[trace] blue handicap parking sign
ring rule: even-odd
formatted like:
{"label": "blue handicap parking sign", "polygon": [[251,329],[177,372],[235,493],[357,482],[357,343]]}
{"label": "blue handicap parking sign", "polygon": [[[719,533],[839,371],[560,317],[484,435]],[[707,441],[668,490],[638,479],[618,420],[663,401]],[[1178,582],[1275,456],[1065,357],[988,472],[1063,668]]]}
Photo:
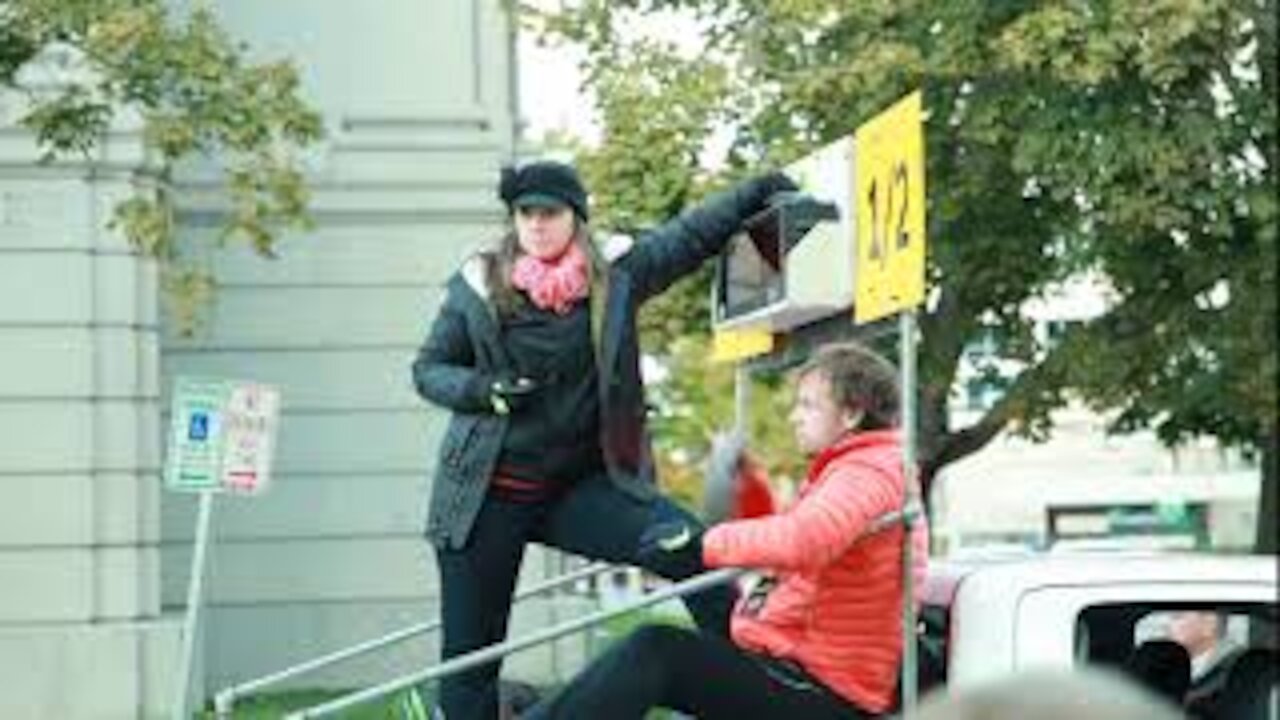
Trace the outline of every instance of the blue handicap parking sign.
{"label": "blue handicap parking sign", "polygon": [[204,441],[208,439],[209,423],[208,413],[200,412],[191,413],[188,432],[188,439],[194,441]]}

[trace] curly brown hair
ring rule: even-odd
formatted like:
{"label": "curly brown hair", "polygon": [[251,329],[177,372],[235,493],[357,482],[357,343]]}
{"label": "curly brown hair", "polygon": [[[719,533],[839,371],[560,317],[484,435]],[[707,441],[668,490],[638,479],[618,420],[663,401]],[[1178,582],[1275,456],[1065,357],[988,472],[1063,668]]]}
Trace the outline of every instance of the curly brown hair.
{"label": "curly brown hair", "polygon": [[835,402],[839,407],[853,411],[862,411],[863,417],[860,429],[869,430],[890,428],[899,425],[900,397],[897,369],[892,363],[868,348],[856,342],[822,345],[797,372],[797,379],[815,372],[821,373],[830,383]]}

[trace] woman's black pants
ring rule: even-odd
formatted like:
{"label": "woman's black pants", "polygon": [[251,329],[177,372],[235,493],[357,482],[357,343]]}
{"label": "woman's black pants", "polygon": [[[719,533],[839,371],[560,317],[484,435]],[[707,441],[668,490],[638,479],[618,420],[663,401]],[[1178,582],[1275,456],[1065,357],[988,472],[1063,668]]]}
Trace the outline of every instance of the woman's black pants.
{"label": "woman's black pants", "polygon": [[[524,503],[507,501],[490,495],[485,501],[465,546],[459,549],[437,548],[442,604],[443,657],[447,659],[502,641],[506,636],[512,598],[526,543],[536,542],[591,559],[639,566],[669,580],[682,580],[705,571],[695,542],[684,552],[665,553],[641,563],[637,557],[641,536],[650,526],[682,519],[698,529],[702,526],[696,518],[664,496],[642,501],[617,489],[606,476],[579,481],[556,500],[546,503]],[[442,679],[438,699],[446,720],[495,720],[498,716],[498,677],[501,663],[493,663]],[[701,629],[725,637],[736,591],[725,585],[686,597],[685,604]]]}

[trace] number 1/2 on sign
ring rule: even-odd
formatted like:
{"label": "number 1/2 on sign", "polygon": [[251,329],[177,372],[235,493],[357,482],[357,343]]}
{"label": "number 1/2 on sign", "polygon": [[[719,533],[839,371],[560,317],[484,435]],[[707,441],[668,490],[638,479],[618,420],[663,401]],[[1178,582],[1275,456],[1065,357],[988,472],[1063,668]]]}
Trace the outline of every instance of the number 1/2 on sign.
{"label": "number 1/2 on sign", "polygon": [[881,273],[886,269],[889,257],[908,248],[910,244],[911,233],[907,230],[906,221],[910,200],[910,179],[905,160],[899,160],[892,166],[892,178],[884,188],[880,186],[881,178],[871,177],[866,200],[870,215],[871,232],[869,239],[868,258],[871,262],[879,264]]}
{"label": "number 1/2 on sign", "polygon": [[925,218],[924,149],[920,92],[915,92],[862,125],[856,132],[854,205],[857,209],[857,264],[855,268],[855,320],[860,323],[875,320],[920,304],[924,300]]}

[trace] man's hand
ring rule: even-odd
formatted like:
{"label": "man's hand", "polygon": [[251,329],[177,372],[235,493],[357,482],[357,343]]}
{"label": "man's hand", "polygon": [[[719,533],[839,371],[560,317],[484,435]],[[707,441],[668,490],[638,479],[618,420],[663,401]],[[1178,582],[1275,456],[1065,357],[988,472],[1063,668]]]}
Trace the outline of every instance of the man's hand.
{"label": "man's hand", "polygon": [[746,437],[736,429],[717,433],[712,439],[704,481],[703,520],[709,524],[714,524],[728,519],[732,513],[739,480],[739,466],[746,447]]}

